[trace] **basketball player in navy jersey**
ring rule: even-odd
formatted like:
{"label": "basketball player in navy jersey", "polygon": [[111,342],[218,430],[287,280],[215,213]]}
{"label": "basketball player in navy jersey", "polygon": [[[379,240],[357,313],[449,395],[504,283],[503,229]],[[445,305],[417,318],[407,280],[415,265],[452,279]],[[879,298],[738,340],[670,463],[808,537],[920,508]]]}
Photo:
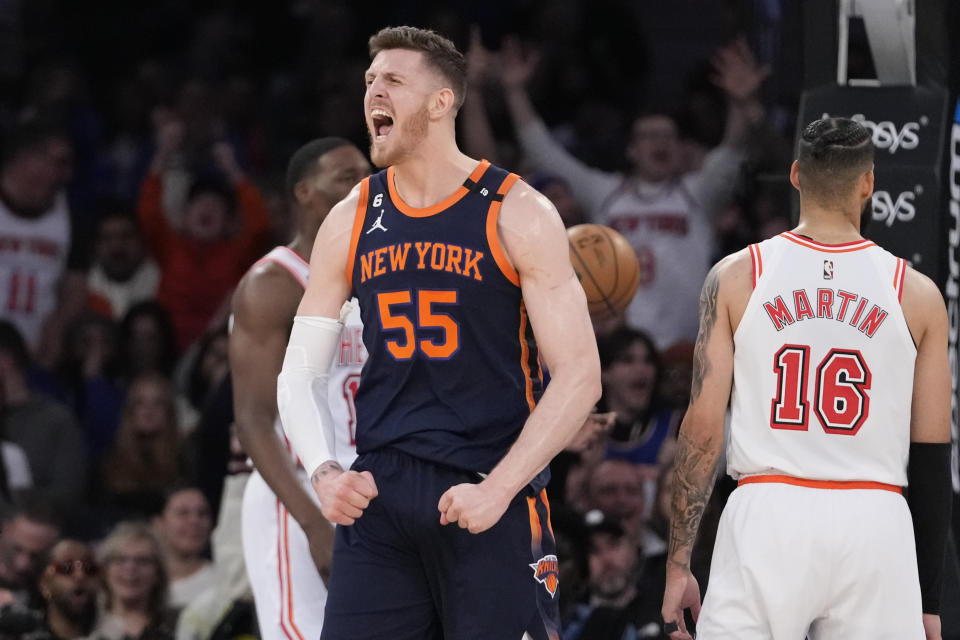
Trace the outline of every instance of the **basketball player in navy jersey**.
{"label": "basketball player in navy jersey", "polygon": [[[600,394],[599,360],[583,292],[570,265],[566,233],[549,200],[503,169],[466,157],[455,145],[454,120],[466,90],[464,58],[448,40],[432,32],[409,27],[385,28],[370,39],[371,66],[367,69],[364,108],[374,164],[386,169],[367,179],[333,209],[319,230],[312,255],[310,279],[294,324],[278,385],[278,401],[284,427],[311,478],[326,518],[338,524],[322,639],[558,638],[556,557],[545,490],[548,463],[578,431]],[[368,358],[357,395],[357,459],[348,471],[339,467],[323,379],[338,347],[343,303],[353,294],[360,302]],[[551,372],[550,386],[543,391],[540,355]]]}

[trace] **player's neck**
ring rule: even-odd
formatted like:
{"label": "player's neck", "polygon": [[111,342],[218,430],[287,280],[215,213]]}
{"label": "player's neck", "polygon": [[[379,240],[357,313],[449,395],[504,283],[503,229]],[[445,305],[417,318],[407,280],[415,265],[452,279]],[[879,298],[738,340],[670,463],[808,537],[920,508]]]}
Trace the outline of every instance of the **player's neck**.
{"label": "player's neck", "polygon": [[405,203],[410,206],[418,208],[428,207],[440,202],[456,191],[475,168],[478,161],[467,156],[458,149],[453,139],[432,139],[428,136],[415,151],[393,166],[394,186]]}
{"label": "player's neck", "polygon": [[826,244],[838,244],[857,241],[862,239],[857,218],[850,212],[843,212],[835,210],[829,210],[816,206],[801,206],[801,213],[799,223],[792,231],[797,234],[806,236],[818,242]]}

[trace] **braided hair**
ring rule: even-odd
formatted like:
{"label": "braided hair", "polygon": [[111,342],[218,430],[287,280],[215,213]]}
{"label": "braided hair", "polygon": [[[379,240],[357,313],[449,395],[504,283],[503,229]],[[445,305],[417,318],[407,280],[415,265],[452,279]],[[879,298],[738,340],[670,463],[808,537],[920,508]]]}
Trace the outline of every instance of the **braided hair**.
{"label": "braided hair", "polygon": [[859,122],[845,118],[822,118],[807,125],[801,133],[797,158],[802,193],[822,202],[829,202],[848,197],[859,176],[871,169],[874,161],[874,147],[870,130]]}

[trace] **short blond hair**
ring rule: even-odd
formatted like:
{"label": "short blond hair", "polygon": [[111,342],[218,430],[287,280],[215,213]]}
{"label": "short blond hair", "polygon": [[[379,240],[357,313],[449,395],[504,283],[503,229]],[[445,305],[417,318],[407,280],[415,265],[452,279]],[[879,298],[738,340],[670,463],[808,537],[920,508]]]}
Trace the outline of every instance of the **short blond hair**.
{"label": "short blond hair", "polygon": [[445,78],[455,96],[455,111],[459,110],[464,101],[467,88],[467,67],[465,57],[449,39],[432,30],[408,26],[385,27],[369,38],[368,43],[371,61],[381,51],[393,49],[404,49],[422,52],[427,64]]}

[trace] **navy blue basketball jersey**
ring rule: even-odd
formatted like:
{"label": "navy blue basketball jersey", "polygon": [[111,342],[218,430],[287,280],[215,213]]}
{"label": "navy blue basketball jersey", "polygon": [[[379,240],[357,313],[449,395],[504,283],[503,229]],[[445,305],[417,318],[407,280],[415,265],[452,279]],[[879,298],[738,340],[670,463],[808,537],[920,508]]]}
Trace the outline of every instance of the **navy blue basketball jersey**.
{"label": "navy blue basketball jersey", "polygon": [[[498,239],[497,221],[502,200],[518,177],[483,160],[459,189],[439,204],[428,208],[414,208],[403,202],[396,191],[392,167],[363,181],[352,236],[346,275],[361,309],[364,343],[369,353],[356,396],[357,418],[356,441],[359,454],[383,448],[397,449],[415,457],[474,472],[487,473],[506,455],[542,393],[543,383],[537,349],[522,300],[519,277],[506,258]],[[548,478],[546,469],[531,484],[536,491],[543,487]]]}

